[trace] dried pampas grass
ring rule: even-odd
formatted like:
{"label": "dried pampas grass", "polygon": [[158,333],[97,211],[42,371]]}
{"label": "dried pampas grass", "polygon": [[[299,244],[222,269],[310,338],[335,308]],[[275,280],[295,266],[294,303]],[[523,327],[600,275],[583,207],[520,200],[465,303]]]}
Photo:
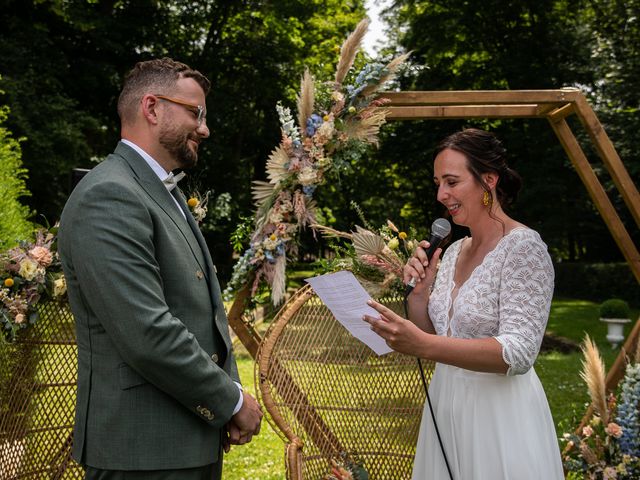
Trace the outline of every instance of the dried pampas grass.
{"label": "dried pampas grass", "polygon": [[345,238],[351,240],[353,235],[346,232],[339,231],[327,226],[319,224],[310,224],[311,228],[315,230],[320,232],[323,236],[331,238]]}
{"label": "dried pampas grass", "polygon": [[300,94],[297,99],[298,119],[300,128],[303,133],[306,131],[306,122],[313,112],[315,100],[314,95],[315,83],[312,76],[307,69],[302,77],[301,82]]}
{"label": "dried pampas grass", "polygon": [[342,84],[343,81],[353,64],[360,45],[368,29],[369,23],[369,19],[364,19],[358,23],[356,28],[349,36],[342,45],[340,53],[340,58],[336,70],[335,80],[336,84]]}
{"label": "dried pampas grass", "polygon": [[357,122],[350,122],[345,125],[345,133],[350,138],[364,141],[377,147],[379,143],[378,137],[380,128],[386,121],[389,110],[381,108],[376,108],[378,109],[370,111],[366,117]]}
{"label": "dried pampas grass", "polygon": [[605,367],[597,347],[588,334],[581,347],[584,357],[582,364],[583,369],[580,375],[587,385],[594,410],[599,414],[605,425],[608,423],[609,418],[606,396]]}

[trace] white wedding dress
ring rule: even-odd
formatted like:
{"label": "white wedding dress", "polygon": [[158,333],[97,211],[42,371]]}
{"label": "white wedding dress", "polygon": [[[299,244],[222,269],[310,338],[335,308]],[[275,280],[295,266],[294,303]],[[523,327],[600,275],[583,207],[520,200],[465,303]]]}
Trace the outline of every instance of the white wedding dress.
{"label": "white wedding dress", "polygon": [[[438,363],[428,390],[454,480],[560,480],[564,478],[556,432],[543,388],[532,366],[538,354],[548,318],[553,289],[554,273],[546,246],[535,231],[520,226],[504,236],[455,294],[454,271],[463,240],[455,241],[444,255],[429,303],[429,313],[437,334],[461,338],[481,338],[494,337],[502,346],[503,358],[509,366],[507,375],[471,371]],[[428,406],[425,402],[413,472],[413,480],[445,480],[449,478]]]}

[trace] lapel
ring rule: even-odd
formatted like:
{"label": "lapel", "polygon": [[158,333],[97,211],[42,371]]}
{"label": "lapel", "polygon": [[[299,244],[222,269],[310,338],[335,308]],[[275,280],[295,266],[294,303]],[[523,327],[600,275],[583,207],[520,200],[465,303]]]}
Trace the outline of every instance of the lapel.
{"label": "lapel", "polygon": [[[222,296],[219,284],[211,256],[207,245],[198,225],[188,207],[184,196],[179,188],[175,188],[172,193],[179,203],[186,216],[189,225],[203,253],[207,266],[206,273],[210,294],[216,309],[221,308],[224,313]],[[226,315],[221,315],[216,313],[214,316],[214,322],[224,341],[228,351],[231,351],[232,346],[228,326],[226,322]]]}
{"label": "lapel", "polygon": [[[203,272],[209,272],[207,261],[208,251],[201,248],[200,242],[195,233],[177,208],[172,196],[158,177],[139,154],[127,145],[120,142],[117,146],[114,153],[122,157],[133,171],[135,179],[139,184],[148,194],[158,206],[162,209],[181,232],[191,251]],[[187,218],[193,220],[191,214],[187,210],[186,214]]]}
{"label": "lapel", "polygon": [[[175,196],[171,194],[142,157],[130,147],[120,142],[116,148],[114,153],[122,157],[133,171],[137,181],[141,186],[174,223],[178,227],[200,267],[205,274],[216,313],[214,317],[215,326],[221,335],[228,351],[231,351],[231,342],[219,284],[208,248],[199,228],[188,207],[184,196],[178,188],[174,188]],[[181,208],[185,214],[187,221],[177,208],[173,198],[177,199]]]}
{"label": "lapel", "polygon": [[175,188],[171,193],[178,202],[185,215],[188,224],[193,234],[196,239],[204,257],[207,267],[204,271],[206,277],[209,282],[215,273],[212,259],[209,252],[208,247],[199,227],[187,205],[185,196],[179,188]]}

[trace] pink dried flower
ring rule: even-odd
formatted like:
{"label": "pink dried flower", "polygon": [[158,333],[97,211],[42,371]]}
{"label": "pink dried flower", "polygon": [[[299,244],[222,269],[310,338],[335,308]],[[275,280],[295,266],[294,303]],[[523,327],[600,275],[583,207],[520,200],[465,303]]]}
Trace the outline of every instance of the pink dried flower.
{"label": "pink dried flower", "polygon": [[617,473],[614,467],[608,466],[603,471],[603,480],[616,480],[617,478]]}
{"label": "pink dried flower", "polygon": [[593,433],[593,429],[591,426],[587,425],[588,426],[583,427],[582,434],[586,437],[590,437]]}
{"label": "pink dried flower", "polygon": [[43,267],[46,267],[50,265],[53,259],[52,253],[48,248],[40,246],[36,246],[28,252],[31,257],[32,258]]}
{"label": "pink dried flower", "polygon": [[622,435],[623,431],[621,427],[617,424],[613,422],[610,422],[605,429],[605,432],[609,435],[615,438],[620,438]]}

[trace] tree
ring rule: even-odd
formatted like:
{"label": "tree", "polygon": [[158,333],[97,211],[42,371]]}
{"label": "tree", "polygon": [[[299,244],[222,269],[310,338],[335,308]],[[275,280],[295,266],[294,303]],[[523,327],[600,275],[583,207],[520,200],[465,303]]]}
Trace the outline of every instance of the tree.
{"label": "tree", "polygon": [[26,169],[22,168],[20,142],[14,138],[11,133],[4,125],[9,113],[9,108],[3,105],[0,109],[0,189],[3,193],[0,197],[0,252],[16,245],[19,240],[28,240],[33,232],[33,226],[29,220],[30,214],[29,208],[21,203],[20,199],[28,195],[25,182],[26,178]]}
{"label": "tree", "polygon": [[[589,6],[587,1],[544,0],[537,2],[522,2],[491,0],[481,5],[463,0],[431,1],[397,0],[387,14],[392,26],[391,35],[404,49],[413,51],[413,60],[419,65],[413,78],[406,78],[402,86],[404,90],[539,89],[593,85],[591,54],[591,32],[582,14]],[[404,211],[411,223],[432,219],[442,209],[436,205],[432,177],[432,150],[439,140],[463,126],[477,126],[494,130],[507,146],[511,163],[524,177],[525,187],[512,212],[516,217],[539,231],[549,244],[556,259],[604,259],[621,258],[618,250],[556,138],[545,121],[538,120],[407,122],[389,129],[390,140],[383,143],[380,157],[395,167],[395,181],[402,196],[408,189],[416,192],[406,200]]]}
{"label": "tree", "polygon": [[[91,167],[112,150],[119,137],[119,122],[116,115],[116,103],[122,77],[138,61],[165,55],[181,60],[206,74],[214,84],[208,100],[208,120],[213,136],[201,146],[199,166],[185,186],[186,191],[212,189],[215,195],[230,192],[234,220],[251,212],[250,181],[262,177],[266,158],[280,136],[275,107],[277,101],[294,102],[300,76],[306,66],[321,76],[332,69],[340,42],[364,15],[363,1],[244,0],[170,1],[135,0],[111,1],[58,0],[23,2],[5,0],[0,9],[0,72],[4,73],[3,85],[13,112],[10,127],[20,136],[29,137],[23,146],[24,165],[29,171],[30,206],[53,222],[58,218],[68,194],[68,174],[73,167]],[[230,226],[207,237],[217,259],[224,259],[230,252],[228,248]]]}

